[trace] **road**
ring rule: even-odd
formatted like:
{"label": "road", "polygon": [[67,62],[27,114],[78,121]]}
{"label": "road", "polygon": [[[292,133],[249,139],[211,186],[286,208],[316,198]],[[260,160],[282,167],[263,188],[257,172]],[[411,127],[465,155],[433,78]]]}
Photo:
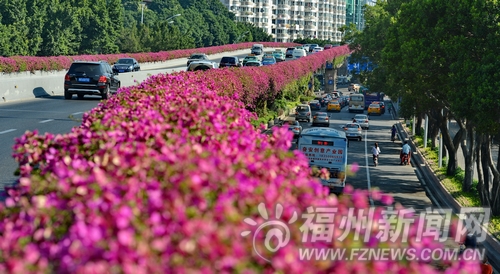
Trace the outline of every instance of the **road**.
{"label": "road", "polygon": [[[15,142],[15,138],[19,138],[27,131],[31,131],[38,130],[40,134],[47,133],[58,134],[62,134],[70,132],[72,128],[81,125],[82,114],[97,106],[101,99],[99,96],[85,96],[83,100],[77,99],[75,95],[72,100],[64,100],[64,96],[54,96],[3,103],[0,106],[0,142],[3,146],[0,146],[0,191],[2,191],[6,185],[12,185],[17,178],[14,173],[18,166],[12,157],[13,152],[12,148]],[[120,74],[119,76],[123,86],[134,85],[134,79],[140,82],[151,75],[162,73],[171,73],[175,71],[185,71],[188,67],[180,65],[178,61],[171,65],[159,64],[152,69]],[[219,62],[223,56],[211,59],[213,61]],[[242,55],[235,55],[243,59],[247,54]]]}
{"label": "road", "polygon": [[[411,166],[403,166],[399,165],[399,152],[402,145],[400,141],[390,142],[390,127],[399,120],[392,119],[392,116],[387,112],[380,116],[369,116],[370,124],[370,130],[364,130],[363,140],[361,142],[353,140],[350,141],[348,152],[348,164],[359,164],[359,171],[352,177],[348,177],[346,183],[360,189],[368,189],[379,188],[382,192],[387,193],[393,196],[395,202],[399,203],[408,208],[412,208],[417,212],[425,211],[425,208],[432,206],[432,200],[428,197],[424,188],[420,182],[415,168]],[[340,129],[341,125],[350,122],[356,113],[349,113],[346,106],[338,113],[330,113],[330,128]],[[379,165],[374,168],[371,152],[371,147],[378,141],[382,153],[379,157]],[[310,128],[310,123],[301,122],[303,129]],[[348,95],[346,86],[337,89]],[[324,107],[321,111],[326,111]],[[296,149],[295,145],[291,148]]]}

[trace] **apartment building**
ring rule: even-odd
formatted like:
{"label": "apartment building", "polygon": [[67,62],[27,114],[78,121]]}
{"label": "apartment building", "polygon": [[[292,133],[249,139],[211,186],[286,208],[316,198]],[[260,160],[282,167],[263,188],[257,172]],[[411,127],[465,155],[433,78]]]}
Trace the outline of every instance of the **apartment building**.
{"label": "apartment building", "polygon": [[352,23],[355,25],[358,30],[363,30],[365,25],[364,14],[364,9],[365,5],[373,6],[376,4],[376,0],[346,0],[346,25],[350,25]]}
{"label": "apartment building", "polygon": [[339,29],[346,24],[346,0],[221,0],[224,5],[236,15],[236,21],[247,22],[251,23],[265,30],[274,37],[276,42],[291,42],[296,39],[303,38],[315,38],[323,40],[330,40],[334,42],[340,42],[342,35]]}

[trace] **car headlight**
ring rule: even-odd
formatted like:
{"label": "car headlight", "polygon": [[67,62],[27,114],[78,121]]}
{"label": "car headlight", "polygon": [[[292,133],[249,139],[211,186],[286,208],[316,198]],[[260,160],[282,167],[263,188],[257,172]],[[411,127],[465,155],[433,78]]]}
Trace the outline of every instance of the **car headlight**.
{"label": "car headlight", "polygon": [[133,69],[133,65],[131,65],[130,64],[129,69]]}

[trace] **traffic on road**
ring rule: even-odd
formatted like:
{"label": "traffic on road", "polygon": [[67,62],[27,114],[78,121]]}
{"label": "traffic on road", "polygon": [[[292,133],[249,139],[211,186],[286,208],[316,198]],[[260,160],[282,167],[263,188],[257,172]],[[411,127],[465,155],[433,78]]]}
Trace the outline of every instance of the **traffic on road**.
{"label": "traffic on road", "polygon": [[[382,192],[392,194],[395,202],[414,209],[418,212],[433,205],[431,198],[427,196],[425,188],[420,184],[418,171],[410,165],[400,166],[400,153],[404,140],[391,141],[391,128],[397,122],[389,112],[374,116],[367,116],[367,110],[350,114],[348,104],[344,105],[340,111],[328,111],[328,104],[310,112],[311,119],[310,123],[302,110],[307,111],[309,104],[299,104],[301,110],[287,117],[288,123],[299,123],[301,131],[316,127],[312,122],[317,113],[328,113],[328,125],[319,125],[318,129],[326,127],[344,132],[348,138],[347,159],[348,169],[356,171],[347,175],[345,183],[359,189],[369,189],[379,188]],[[371,149],[376,141],[379,145],[380,153],[377,167],[374,166]],[[343,95],[350,93],[345,85],[337,90]],[[367,124],[364,119],[359,123],[354,122],[356,116],[370,119]],[[290,150],[296,150],[298,141],[294,141]],[[347,125],[356,125],[355,131],[351,134],[351,130]],[[387,104],[389,99],[385,98]]]}

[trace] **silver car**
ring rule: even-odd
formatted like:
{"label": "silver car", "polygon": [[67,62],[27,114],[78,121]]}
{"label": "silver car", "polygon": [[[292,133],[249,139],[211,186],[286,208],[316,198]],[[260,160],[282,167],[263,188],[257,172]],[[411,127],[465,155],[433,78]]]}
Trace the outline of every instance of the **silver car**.
{"label": "silver car", "polygon": [[355,117],[353,119],[353,123],[357,123],[364,129],[369,129],[369,119],[367,115],[361,114],[357,114],[359,115],[355,115]]}
{"label": "silver car", "polygon": [[318,112],[314,115],[313,119],[312,126],[324,126],[329,127],[330,122],[329,120],[329,116],[327,113],[323,112]]}
{"label": "silver car", "polygon": [[312,114],[310,106],[306,104],[301,104],[296,107],[295,120],[298,121],[305,120],[308,122],[312,122]]}
{"label": "silver car", "polygon": [[354,123],[348,123],[345,125],[340,127],[344,128],[343,129],[348,139],[356,139],[359,141],[363,140],[362,139],[362,129],[360,124]]}
{"label": "silver car", "polygon": [[205,60],[203,61],[195,61],[191,62],[187,69],[187,71],[195,71],[202,70],[215,69],[219,67],[218,63],[213,61]]}
{"label": "silver car", "polygon": [[302,131],[302,127],[298,121],[285,121],[284,120],[283,125],[288,125],[288,129],[293,132],[294,136],[294,139],[297,139],[300,135]]}

